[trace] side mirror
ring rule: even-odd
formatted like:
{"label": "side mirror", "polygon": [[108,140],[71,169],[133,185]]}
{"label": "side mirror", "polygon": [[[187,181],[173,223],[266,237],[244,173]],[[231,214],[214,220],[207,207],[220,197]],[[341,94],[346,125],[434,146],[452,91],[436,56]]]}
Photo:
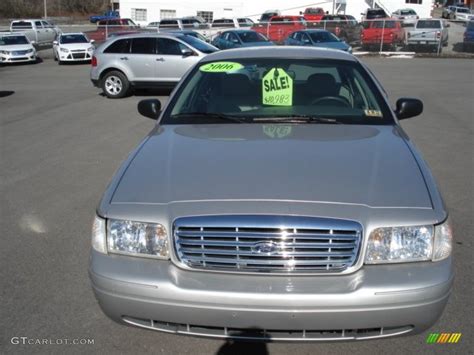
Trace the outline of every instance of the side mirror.
{"label": "side mirror", "polygon": [[59,44],[58,41],[53,41],[53,45],[58,45]]}
{"label": "side mirror", "polygon": [[35,42],[34,40],[29,42],[33,45],[37,44],[36,43],[36,41]]}
{"label": "side mirror", "polygon": [[303,15],[303,12],[301,11],[298,13],[301,15]]}
{"label": "side mirror", "polygon": [[183,57],[188,57],[194,55],[194,53],[191,49],[187,48],[184,49],[183,48],[181,52]]}
{"label": "side mirror", "polygon": [[420,115],[423,111],[423,104],[421,100],[412,98],[401,98],[397,100],[395,113],[398,119],[401,120],[413,117]]}
{"label": "side mirror", "polygon": [[95,41],[96,40],[92,39],[90,41],[91,44],[95,43]]}
{"label": "side mirror", "polygon": [[138,111],[141,115],[154,120],[157,120],[160,115],[161,111],[161,104],[159,100],[155,99],[145,99],[147,100],[142,100],[138,103],[137,107]]}

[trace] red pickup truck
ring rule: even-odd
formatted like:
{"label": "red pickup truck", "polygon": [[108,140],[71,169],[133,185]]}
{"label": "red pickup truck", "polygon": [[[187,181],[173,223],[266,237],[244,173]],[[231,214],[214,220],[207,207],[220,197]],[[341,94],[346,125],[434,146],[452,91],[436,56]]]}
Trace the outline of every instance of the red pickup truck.
{"label": "red pickup truck", "polygon": [[383,47],[388,47],[395,49],[397,45],[402,46],[405,44],[406,36],[405,31],[401,25],[401,22],[396,20],[389,19],[387,20],[377,20],[367,21],[361,35],[361,41],[363,49],[380,48],[382,41],[383,43]]}
{"label": "red pickup truck", "polygon": [[313,22],[319,22],[325,14],[325,11],[321,8],[306,8],[304,12],[300,12],[300,13],[308,23]]}
{"label": "red pickup truck", "polygon": [[301,30],[306,29],[306,23],[305,19],[301,16],[272,16],[268,22],[260,24],[255,24],[251,29],[267,37],[271,41],[277,43],[282,44],[291,33]]}
{"label": "red pickup truck", "polygon": [[118,32],[131,31],[135,31],[140,28],[130,19],[123,18],[121,19],[114,19],[99,21],[96,29],[92,31],[86,32],[89,39],[93,39],[97,42],[103,42],[108,38],[111,33]]}

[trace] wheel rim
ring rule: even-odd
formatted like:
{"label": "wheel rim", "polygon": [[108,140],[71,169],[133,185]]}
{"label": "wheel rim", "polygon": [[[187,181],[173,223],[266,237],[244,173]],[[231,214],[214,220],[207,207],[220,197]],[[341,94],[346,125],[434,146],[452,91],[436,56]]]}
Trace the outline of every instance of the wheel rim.
{"label": "wheel rim", "polygon": [[107,92],[111,95],[118,95],[122,90],[123,86],[122,82],[120,78],[112,75],[107,78],[105,82],[105,88]]}

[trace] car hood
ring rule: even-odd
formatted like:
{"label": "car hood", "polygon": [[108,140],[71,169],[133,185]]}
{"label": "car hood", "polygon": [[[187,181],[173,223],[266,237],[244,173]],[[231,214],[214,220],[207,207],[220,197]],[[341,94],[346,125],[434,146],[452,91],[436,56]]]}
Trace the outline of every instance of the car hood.
{"label": "car hood", "polygon": [[111,204],[162,204],[177,202],[216,200],[258,200],[305,201],[363,205],[373,207],[404,207],[432,209],[430,197],[419,167],[398,128],[393,126],[333,125],[312,124],[296,125],[269,124],[218,124],[214,125],[167,125],[159,127],[148,138],[130,162],[114,191]]}
{"label": "car hood", "polygon": [[34,47],[30,44],[22,44],[20,45],[8,45],[0,46],[0,50],[11,51],[20,51],[34,49]]}

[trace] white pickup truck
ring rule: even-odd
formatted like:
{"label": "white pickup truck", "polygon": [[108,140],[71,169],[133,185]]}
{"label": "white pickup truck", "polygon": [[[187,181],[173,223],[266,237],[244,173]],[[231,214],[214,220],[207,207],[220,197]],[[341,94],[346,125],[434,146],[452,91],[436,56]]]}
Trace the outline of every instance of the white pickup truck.
{"label": "white pickup truck", "polygon": [[45,45],[51,44],[62,31],[56,26],[45,20],[39,19],[30,19],[26,20],[15,20],[11,22],[10,27],[11,32],[23,32],[32,43],[40,46]]}
{"label": "white pickup truck", "polygon": [[420,47],[430,47],[439,51],[441,51],[442,46],[444,47],[448,45],[448,30],[449,24],[446,24],[444,20],[431,18],[429,19],[421,19],[416,22],[413,30],[408,31],[407,36],[407,44],[409,48]]}

